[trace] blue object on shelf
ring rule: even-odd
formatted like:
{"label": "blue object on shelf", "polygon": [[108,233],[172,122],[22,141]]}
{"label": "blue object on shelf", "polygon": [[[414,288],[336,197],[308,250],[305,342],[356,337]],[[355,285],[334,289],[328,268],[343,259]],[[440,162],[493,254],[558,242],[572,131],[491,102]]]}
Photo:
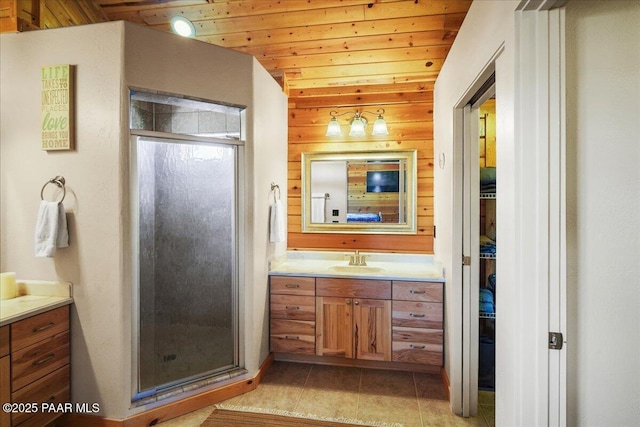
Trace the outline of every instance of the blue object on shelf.
{"label": "blue object on shelf", "polygon": [[479,300],[480,304],[479,309],[481,313],[494,313],[495,311],[493,293],[488,289],[480,289],[480,296]]}

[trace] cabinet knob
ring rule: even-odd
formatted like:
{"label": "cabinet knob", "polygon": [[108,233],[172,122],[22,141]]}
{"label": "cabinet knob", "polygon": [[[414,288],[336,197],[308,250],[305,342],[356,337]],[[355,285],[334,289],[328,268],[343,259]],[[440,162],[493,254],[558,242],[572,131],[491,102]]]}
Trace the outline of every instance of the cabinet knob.
{"label": "cabinet knob", "polygon": [[346,301],[346,305],[351,305],[351,300],[349,299],[347,300]]}
{"label": "cabinet knob", "polygon": [[355,305],[359,305],[359,301],[357,300],[355,301],[354,302]]}
{"label": "cabinet knob", "polygon": [[426,346],[424,345],[416,345],[412,344],[411,343],[410,348],[415,349],[425,349]]}
{"label": "cabinet knob", "polygon": [[410,293],[413,294],[423,294],[426,292],[424,291],[417,291],[412,289],[411,291],[410,289]]}
{"label": "cabinet knob", "polygon": [[422,314],[410,313],[410,317],[417,318],[421,318],[425,317],[425,314]]}

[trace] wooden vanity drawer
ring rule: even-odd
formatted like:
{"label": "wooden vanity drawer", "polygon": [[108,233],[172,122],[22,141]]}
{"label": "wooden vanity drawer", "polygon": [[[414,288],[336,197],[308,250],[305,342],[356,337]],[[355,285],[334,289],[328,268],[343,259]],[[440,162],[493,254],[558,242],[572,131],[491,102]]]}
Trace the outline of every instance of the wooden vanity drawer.
{"label": "wooden vanity drawer", "polygon": [[69,329],[69,306],[65,306],[19,321],[11,325],[11,351],[14,352],[31,345],[46,338],[60,333]]}
{"label": "wooden vanity drawer", "polygon": [[397,362],[414,363],[439,366],[443,366],[443,356],[442,345],[431,344],[416,342],[394,342],[392,344],[392,360]]}
{"label": "wooden vanity drawer", "polygon": [[10,351],[10,327],[11,326],[7,325],[0,328],[0,357],[8,355]]}
{"label": "wooden vanity drawer", "polygon": [[277,295],[271,295],[271,317],[273,318],[299,320],[315,320],[315,297],[311,296],[283,295],[275,294]]}
{"label": "wooden vanity drawer", "polygon": [[391,281],[383,280],[360,279],[346,278],[316,278],[316,295],[321,296],[351,298],[354,297],[359,298],[378,299],[387,300],[391,299]]}
{"label": "wooden vanity drawer", "polygon": [[315,278],[313,277],[276,276],[270,276],[271,294],[283,294],[309,296],[315,296]]}
{"label": "wooden vanity drawer", "polygon": [[[15,403],[37,403],[39,408],[43,402],[58,404],[70,401],[70,368],[68,364],[42,378],[17,391],[12,393],[12,401]],[[40,412],[35,413],[26,413],[24,412],[12,414],[12,425],[22,427],[32,426],[37,427],[46,425],[61,415],[59,412]]]}
{"label": "wooden vanity drawer", "polygon": [[315,354],[315,321],[309,321],[289,320],[281,319],[272,319],[270,325],[271,329],[270,334],[270,350],[273,352],[278,352],[304,354]]}
{"label": "wooden vanity drawer", "polygon": [[423,282],[401,281],[393,281],[393,299],[397,300],[416,301],[435,302],[443,303],[443,284],[435,282]]}
{"label": "wooden vanity drawer", "polygon": [[442,366],[443,362],[443,330],[435,329],[414,328],[400,327],[393,327],[392,359],[397,362],[416,363],[431,365]]}
{"label": "wooden vanity drawer", "polygon": [[393,342],[400,342],[417,343],[430,344],[442,346],[443,344],[443,329],[437,329],[415,328],[401,327],[393,327],[393,331],[392,338]]}
{"label": "wooden vanity drawer", "polygon": [[439,329],[443,329],[443,304],[439,303],[404,301],[392,301],[392,326],[410,327]]}
{"label": "wooden vanity drawer", "polygon": [[30,383],[65,365],[69,364],[69,332],[65,331],[57,335],[45,339],[35,344],[12,353],[12,391],[16,391]]}

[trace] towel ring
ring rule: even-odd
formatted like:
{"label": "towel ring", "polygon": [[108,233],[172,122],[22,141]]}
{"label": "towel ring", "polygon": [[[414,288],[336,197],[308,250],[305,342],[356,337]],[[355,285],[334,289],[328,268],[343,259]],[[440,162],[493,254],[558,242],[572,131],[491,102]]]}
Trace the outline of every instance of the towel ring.
{"label": "towel ring", "polygon": [[[272,182],[271,185],[271,191],[275,192],[274,193],[274,201],[280,200],[280,186]],[[277,191],[277,199],[276,196],[276,189]]]}
{"label": "towel ring", "polygon": [[62,189],[63,192],[62,197],[58,203],[61,203],[64,199],[66,195],[65,180],[65,178],[61,176],[57,176],[47,181],[43,186],[41,190],[41,200],[44,200],[44,193],[45,187],[49,184],[53,184]]}

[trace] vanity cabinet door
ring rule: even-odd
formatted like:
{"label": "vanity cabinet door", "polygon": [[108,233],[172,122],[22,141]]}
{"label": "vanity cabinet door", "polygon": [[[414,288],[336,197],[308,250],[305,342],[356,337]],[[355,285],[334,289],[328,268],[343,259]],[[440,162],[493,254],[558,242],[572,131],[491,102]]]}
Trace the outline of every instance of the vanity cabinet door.
{"label": "vanity cabinet door", "polygon": [[335,356],[349,358],[353,357],[353,348],[354,344],[353,333],[353,302],[351,298],[321,296],[316,298],[316,355],[321,356]]}
{"label": "vanity cabinet door", "polygon": [[353,333],[357,359],[384,361],[391,361],[391,300],[361,299],[353,299],[354,329]]}

